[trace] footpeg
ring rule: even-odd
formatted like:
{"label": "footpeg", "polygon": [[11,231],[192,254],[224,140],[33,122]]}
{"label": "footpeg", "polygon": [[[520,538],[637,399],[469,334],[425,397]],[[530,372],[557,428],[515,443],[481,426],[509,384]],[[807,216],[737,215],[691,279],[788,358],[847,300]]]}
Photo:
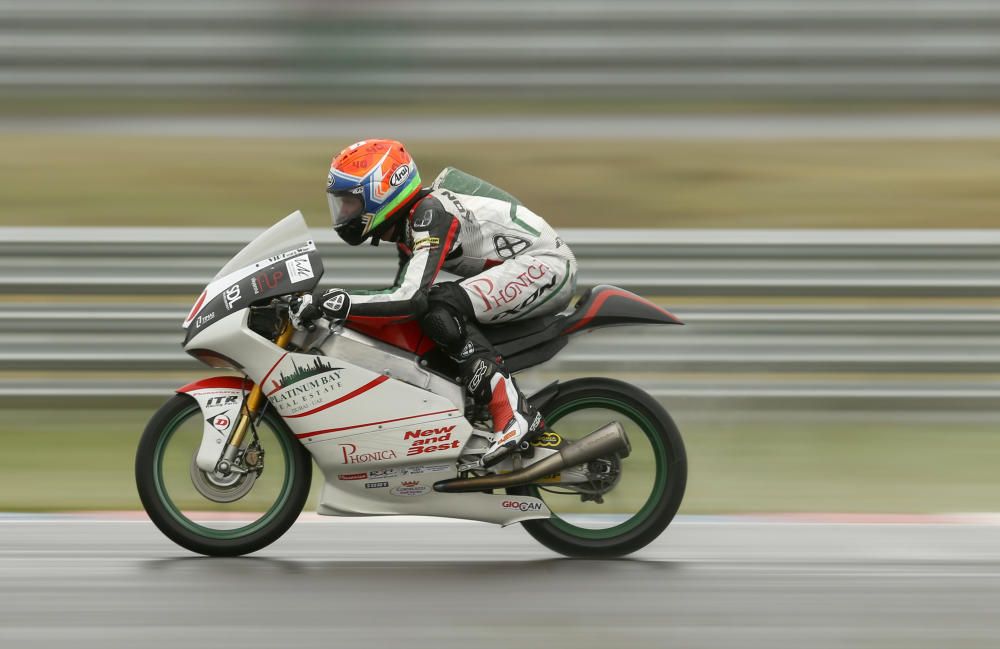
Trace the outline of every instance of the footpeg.
{"label": "footpeg", "polygon": [[480,469],[484,468],[482,462],[481,458],[480,458],[472,462],[466,463],[459,463],[457,469],[459,473],[460,473],[472,470]]}

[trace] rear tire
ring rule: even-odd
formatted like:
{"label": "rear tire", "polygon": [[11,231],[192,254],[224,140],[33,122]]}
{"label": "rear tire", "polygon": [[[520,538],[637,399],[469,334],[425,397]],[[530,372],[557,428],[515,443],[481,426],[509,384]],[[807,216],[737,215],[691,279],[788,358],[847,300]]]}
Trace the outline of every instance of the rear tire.
{"label": "rear tire", "polygon": [[[634,439],[638,431],[644,433],[655,461],[655,475],[650,493],[639,511],[623,522],[608,528],[597,530],[578,526],[554,513],[552,518],[521,522],[527,532],[545,546],[558,553],[573,557],[616,557],[635,552],[657,538],[671,522],[681,504],[686,486],[687,468],[686,454],[680,434],[671,417],[659,403],[645,392],[624,382],[603,378],[584,378],[570,381],[560,385],[558,395],[540,409],[548,427],[564,436],[568,431],[560,429],[559,420],[574,412],[591,409],[615,411],[615,417],[624,424]],[[538,497],[543,499],[570,498],[575,496],[553,496],[533,485],[507,489],[510,494]],[[629,468],[627,457],[622,464],[623,476]],[[592,431],[576,431],[578,437]],[[633,448],[640,440],[632,439]]]}
{"label": "rear tire", "polygon": [[182,424],[194,416],[200,417],[201,411],[196,401],[187,395],[177,394],[165,403],[152,417],[141,436],[135,463],[136,485],[144,508],[155,525],[169,538],[179,545],[197,553],[212,556],[238,556],[262,549],[281,537],[295,521],[301,512],[309,495],[312,469],[311,456],[273,410],[265,411],[261,424],[270,429],[277,441],[278,448],[268,449],[270,453],[281,452],[284,470],[280,489],[274,502],[261,518],[241,528],[221,530],[209,528],[189,518],[172,501],[163,476],[163,461],[165,445]]}

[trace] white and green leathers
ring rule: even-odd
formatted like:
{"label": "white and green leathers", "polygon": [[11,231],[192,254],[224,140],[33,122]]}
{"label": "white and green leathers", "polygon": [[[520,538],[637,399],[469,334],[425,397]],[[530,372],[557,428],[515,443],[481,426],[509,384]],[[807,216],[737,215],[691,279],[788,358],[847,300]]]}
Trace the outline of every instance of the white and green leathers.
{"label": "white and green leathers", "polygon": [[357,314],[377,316],[405,313],[409,301],[417,291],[433,284],[442,270],[462,278],[461,286],[468,294],[479,323],[494,324],[555,313],[567,307],[575,291],[577,266],[573,253],[544,219],[527,208],[511,195],[479,179],[453,168],[446,168],[432,184],[430,193],[423,198],[406,221],[406,232],[399,238],[400,270],[394,287],[384,291],[352,294],[352,301]]}

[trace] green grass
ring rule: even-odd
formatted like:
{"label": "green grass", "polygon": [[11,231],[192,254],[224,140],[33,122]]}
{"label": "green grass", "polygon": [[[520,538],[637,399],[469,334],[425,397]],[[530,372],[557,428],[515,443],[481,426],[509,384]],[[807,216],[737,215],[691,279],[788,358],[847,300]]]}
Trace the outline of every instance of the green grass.
{"label": "green grass", "polygon": [[[409,143],[428,183],[443,166],[454,165],[504,186],[557,227],[844,227],[1000,227],[1000,141],[959,142],[937,141],[769,141],[681,142],[659,141],[557,142],[532,141]],[[324,187],[329,158],[349,141],[326,139],[208,138],[6,134],[0,137],[0,225],[103,226],[266,226],[295,209],[302,209],[314,228],[328,224]]]}
{"label": "green grass", "polygon": [[[1000,483],[995,476],[1000,461],[1000,437],[993,426],[970,424],[793,424],[776,420],[746,424],[720,417],[716,422],[679,420],[689,456],[689,481],[682,513],[706,513],[788,511],[896,512],[955,512],[996,510],[1000,501]],[[0,511],[50,511],[139,508],[133,480],[134,450],[150,410],[36,410],[6,409],[0,431]],[[318,492],[318,470],[309,507],[314,508]]]}
{"label": "green grass", "polygon": [[765,511],[935,512],[994,511],[1000,508],[1000,483],[996,478],[996,467],[1000,461],[1000,439],[995,426],[979,425],[830,424],[789,426],[778,422],[767,428],[735,422],[708,427],[693,425],[685,437],[689,455],[690,476],[684,510],[691,512]]}

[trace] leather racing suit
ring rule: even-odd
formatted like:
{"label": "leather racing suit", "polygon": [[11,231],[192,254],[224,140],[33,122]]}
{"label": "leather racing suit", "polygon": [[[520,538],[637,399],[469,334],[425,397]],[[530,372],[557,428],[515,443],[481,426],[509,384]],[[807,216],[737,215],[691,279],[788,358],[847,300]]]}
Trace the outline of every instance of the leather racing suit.
{"label": "leather racing suit", "polygon": [[[400,263],[394,286],[383,291],[351,292],[351,314],[378,318],[420,314],[423,331],[458,364],[464,386],[477,405],[487,406],[493,421],[494,440],[481,459],[486,467],[505,457],[520,442],[529,440],[545,426],[537,412],[529,405],[499,355],[476,325],[512,322],[559,312],[567,307],[575,291],[577,266],[573,253],[544,220],[505,193],[451,168],[444,170],[411,210],[404,228],[396,237]],[[447,188],[447,177],[457,175],[466,180],[478,181],[492,190],[491,196],[462,193]],[[441,270],[459,276],[458,280],[434,284]]]}

